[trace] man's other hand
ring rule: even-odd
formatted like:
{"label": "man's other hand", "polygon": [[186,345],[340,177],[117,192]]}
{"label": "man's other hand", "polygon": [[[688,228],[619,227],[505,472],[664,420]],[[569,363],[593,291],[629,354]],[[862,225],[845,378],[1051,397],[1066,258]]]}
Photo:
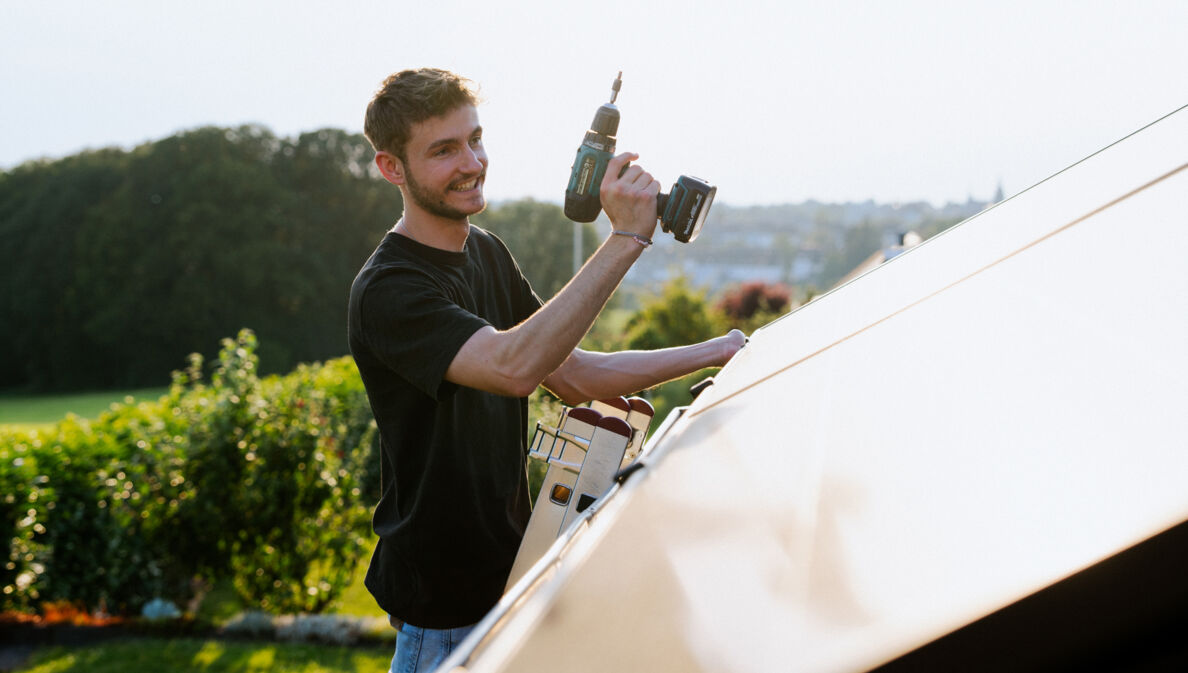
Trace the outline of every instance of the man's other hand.
{"label": "man's other hand", "polygon": [[747,337],[743,332],[737,329],[733,329],[725,335],[714,340],[719,346],[721,350],[720,363],[716,366],[723,366],[747,343]]}

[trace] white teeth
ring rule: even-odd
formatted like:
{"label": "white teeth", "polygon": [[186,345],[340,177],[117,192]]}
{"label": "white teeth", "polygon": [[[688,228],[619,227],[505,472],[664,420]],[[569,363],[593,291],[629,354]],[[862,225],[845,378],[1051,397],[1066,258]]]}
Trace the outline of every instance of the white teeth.
{"label": "white teeth", "polygon": [[459,184],[454,187],[454,191],[467,191],[472,189],[477,186],[477,178],[468,182]]}

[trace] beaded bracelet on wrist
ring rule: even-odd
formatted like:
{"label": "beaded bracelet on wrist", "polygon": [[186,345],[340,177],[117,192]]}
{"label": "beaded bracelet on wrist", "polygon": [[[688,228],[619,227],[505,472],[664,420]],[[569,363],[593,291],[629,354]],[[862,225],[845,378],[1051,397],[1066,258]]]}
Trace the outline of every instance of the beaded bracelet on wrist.
{"label": "beaded bracelet on wrist", "polygon": [[651,246],[654,242],[652,240],[639,234],[633,232],[617,230],[613,230],[611,233],[615,235],[627,236],[632,238],[644,248]]}

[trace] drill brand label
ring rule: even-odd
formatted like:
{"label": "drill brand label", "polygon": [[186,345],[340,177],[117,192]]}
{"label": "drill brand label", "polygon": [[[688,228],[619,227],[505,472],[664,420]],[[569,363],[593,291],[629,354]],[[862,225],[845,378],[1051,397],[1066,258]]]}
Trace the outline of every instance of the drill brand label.
{"label": "drill brand label", "polygon": [[683,211],[687,216],[682,229],[687,232],[690,231],[698,213],[703,196],[700,192],[694,193],[694,200],[687,211]]}
{"label": "drill brand label", "polygon": [[594,179],[596,173],[597,163],[596,158],[590,155],[582,156],[577,185],[576,192],[583,195],[590,193],[590,186]]}

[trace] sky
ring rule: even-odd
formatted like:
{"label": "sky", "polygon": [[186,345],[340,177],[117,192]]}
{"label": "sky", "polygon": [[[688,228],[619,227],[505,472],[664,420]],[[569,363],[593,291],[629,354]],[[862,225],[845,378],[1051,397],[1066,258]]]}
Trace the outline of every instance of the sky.
{"label": "sky", "polygon": [[373,2],[227,1],[0,2],[0,169],[34,159],[63,157],[88,148],[136,146],[192,127],[261,124],[282,137],[331,126],[361,133],[365,105],[386,75],[403,68],[426,66],[449,68],[479,83],[484,102],[479,112],[490,163],[485,193],[492,201],[526,197],[560,203],[577,146],[618,71],[623,71],[618,148],[640,153],[639,163],[667,187],[682,173],[702,177],[718,187],[717,202],[739,206],[818,201],[944,202],[990,198],[1000,184],[1010,196],[1188,103],[1188,1],[1174,0],[1119,2],[1034,0],[861,2],[853,0],[624,1],[569,3],[553,0]]}

